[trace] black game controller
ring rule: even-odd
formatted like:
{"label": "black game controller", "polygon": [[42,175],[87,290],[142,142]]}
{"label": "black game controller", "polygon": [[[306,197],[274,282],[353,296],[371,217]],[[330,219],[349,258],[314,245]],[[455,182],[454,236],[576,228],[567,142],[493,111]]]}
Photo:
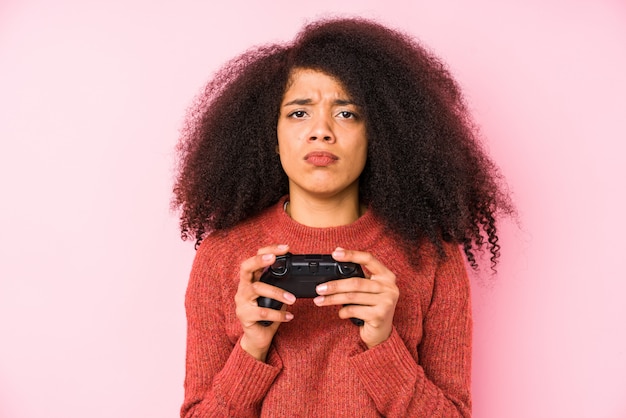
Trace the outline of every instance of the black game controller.
{"label": "black game controller", "polygon": [[[302,254],[296,255],[288,253],[281,256],[277,256],[275,261],[271,266],[267,267],[261,276],[260,281],[278,287],[291,293],[298,298],[313,298],[319,295],[314,291],[319,284],[334,280],[356,277],[365,278],[361,265],[349,262],[339,262],[333,259],[331,255],[319,254]],[[257,306],[280,310],[283,303],[267,297],[257,297]],[[363,320],[356,318],[350,318],[354,324],[360,326],[364,324]],[[262,326],[270,326],[272,321],[258,321]]]}

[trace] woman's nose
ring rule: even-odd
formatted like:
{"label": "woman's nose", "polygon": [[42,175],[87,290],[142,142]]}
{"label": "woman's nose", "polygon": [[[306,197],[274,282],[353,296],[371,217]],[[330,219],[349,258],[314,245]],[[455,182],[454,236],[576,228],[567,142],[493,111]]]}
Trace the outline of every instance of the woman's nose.
{"label": "woman's nose", "polygon": [[309,137],[309,141],[314,141],[321,140],[325,142],[331,143],[335,143],[335,138],[330,122],[327,117],[323,116],[314,119],[313,124]]}

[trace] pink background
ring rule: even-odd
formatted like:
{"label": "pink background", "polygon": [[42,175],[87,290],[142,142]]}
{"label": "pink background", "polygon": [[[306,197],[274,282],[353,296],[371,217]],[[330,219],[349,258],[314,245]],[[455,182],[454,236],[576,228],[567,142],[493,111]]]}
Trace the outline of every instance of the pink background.
{"label": "pink background", "polygon": [[626,283],[623,265],[626,114],[626,7],[623,0],[567,1],[392,1],[241,2],[117,0],[97,2],[78,0],[3,0],[0,11],[0,418],[175,417],[182,399],[185,341],[184,292],[193,252],[192,244],[179,241],[176,216],[169,212],[175,145],[185,111],[200,87],[220,64],[252,45],[290,39],[305,21],[331,12],[371,17],[418,36],[448,63],[464,89],[489,151],[507,178],[520,212],[520,224],[502,223],[503,256],[498,277],[490,286],[474,286],[475,346],[473,385],[476,417],[626,417]]}

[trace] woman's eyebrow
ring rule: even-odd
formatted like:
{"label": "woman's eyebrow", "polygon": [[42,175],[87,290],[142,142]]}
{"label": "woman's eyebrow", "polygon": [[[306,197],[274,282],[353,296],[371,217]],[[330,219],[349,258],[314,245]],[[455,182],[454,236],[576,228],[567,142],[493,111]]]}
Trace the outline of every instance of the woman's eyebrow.
{"label": "woman's eyebrow", "polygon": [[[294,105],[308,105],[312,103],[312,99],[295,99],[283,104],[283,107]],[[356,103],[351,100],[345,99],[337,99],[333,101],[333,105],[337,105],[342,106],[351,105],[358,106]]]}
{"label": "woman's eyebrow", "polygon": [[283,104],[283,106],[298,105],[307,105],[312,103],[312,99],[295,99]]}

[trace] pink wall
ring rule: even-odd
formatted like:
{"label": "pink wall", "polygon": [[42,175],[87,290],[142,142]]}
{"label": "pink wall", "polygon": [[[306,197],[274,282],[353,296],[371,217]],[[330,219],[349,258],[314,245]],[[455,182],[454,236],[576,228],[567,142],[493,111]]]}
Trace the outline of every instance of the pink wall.
{"label": "pink wall", "polygon": [[6,0],[0,5],[0,402],[1,418],[175,417],[182,398],[185,325],[183,298],[193,247],[178,240],[177,220],[168,210],[172,177],[173,150],[184,112],[199,87],[222,62],[251,45],[290,38],[305,20],[331,12],[364,15],[414,33],[445,59],[463,86],[492,156],[501,166],[520,210],[521,228],[509,222],[502,225],[503,257],[499,276],[491,287],[475,286],[475,344],[474,395],[476,417],[626,417],[626,275],[621,267],[623,254],[626,120],[626,7],[622,1],[416,1],[218,2],[155,2],[144,0],[113,0],[109,2]]}

